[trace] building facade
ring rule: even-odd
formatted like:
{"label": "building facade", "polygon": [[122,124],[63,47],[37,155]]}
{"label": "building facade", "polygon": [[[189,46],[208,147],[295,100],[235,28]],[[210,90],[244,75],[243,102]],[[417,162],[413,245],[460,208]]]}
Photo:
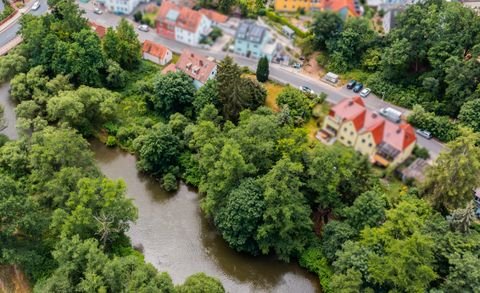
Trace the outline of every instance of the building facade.
{"label": "building facade", "polygon": [[344,18],[352,16],[354,17],[359,16],[363,13],[363,9],[360,4],[359,0],[275,0],[274,6],[276,11],[294,12],[300,9],[304,9],[306,11],[323,11],[328,10],[336,12],[340,14]]}
{"label": "building facade", "polygon": [[274,54],[275,48],[271,48],[275,46],[274,39],[273,41],[266,27],[261,26],[257,25],[253,20],[247,20],[240,23],[235,36],[234,51],[237,54],[244,56],[258,59],[264,56],[268,58],[270,62]]}
{"label": "building facade", "polygon": [[143,58],[151,61],[162,66],[168,64],[172,59],[172,55],[173,57],[172,51],[167,48],[166,47],[148,40],[145,40],[142,47]]}
{"label": "building facade", "polygon": [[179,6],[172,2],[164,1],[161,6],[157,14],[156,21],[156,25],[157,33],[162,36],[168,38],[193,46],[198,46],[201,40],[211,32],[212,21],[203,14],[190,8],[182,6]]}
{"label": "building facade", "polygon": [[127,15],[132,13],[134,9],[138,6],[139,3],[146,3],[150,1],[146,0],[102,0],[104,1],[99,2],[104,4],[107,10],[113,13],[118,14],[122,14]]}
{"label": "building facade", "polygon": [[378,114],[367,109],[360,97],[356,97],[349,99],[345,99],[333,107],[323,123],[321,132],[330,137],[334,137],[341,143],[369,157],[371,162],[384,166],[396,166],[402,162],[410,156],[414,148],[416,140],[415,132],[412,126],[406,123],[396,124],[385,119]]}

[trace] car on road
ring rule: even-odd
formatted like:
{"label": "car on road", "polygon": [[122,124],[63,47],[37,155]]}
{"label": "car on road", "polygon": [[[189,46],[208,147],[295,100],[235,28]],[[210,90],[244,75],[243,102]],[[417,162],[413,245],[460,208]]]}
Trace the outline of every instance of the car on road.
{"label": "car on road", "polygon": [[418,135],[423,137],[427,139],[430,139],[434,136],[429,131],[421,129],[417,129],[416,132]]}
{"label": "car on road", "polygon": [[402,112],[390,107],[385,107],[387,108],[382,108],[379,110],[379,114],[389,120],[395,123],[400,123],[401,121]]}
{"label": "car on road", "polygon": [[361,91],[363,87],[363,84],[359,82],[353,87],[353,92],[357,93]]}
{"label": "car on road", "polygon": [[348,89],[352,89],[357,83],[357,81],[355,80],[351,80],[347,83],[346,88]]}
{"label": "car on road", "polygon": [[371,93],[371,89],[369,88],[365,88],[360,92],[360,96],[364,98],[365,98]]}
{"label": "car on road", "polygon": [[300,86],[299,89],[304,92],[308,94],[315,94],[315,92],[310,88],[306,86]]}
{"label": "car on road", "polygon": [[138,26],[138,30],[145,32],[148,32],[149,31],[149,27],[146,25],[144,24],[142,24]]}
{"label": "car on road", "polygon": [[103,14],[103,12],[100,8],[96,7],[95,6],[94,13],[99,15]]}
{"label": "car on road", "polygon": [[40,6],[40,2],[39,1],[35,1],[34,4],[33,4],[31,9],[34,11],[38,10]]}
{"label": "car on road", "polygon": [[294,63],[292,67],[296,69],[300,69],[302,66],[302,64],[300,63]]}

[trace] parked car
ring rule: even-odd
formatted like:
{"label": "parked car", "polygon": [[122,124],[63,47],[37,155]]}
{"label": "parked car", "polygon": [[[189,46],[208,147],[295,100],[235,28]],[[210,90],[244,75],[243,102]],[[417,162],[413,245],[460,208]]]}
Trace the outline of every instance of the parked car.
{"label": "parked car", "polygon": [[426,130],[421,129],[417,129],[416,132],[419,135],[427,139],[431,139],[433,137],[431,133],[432,132],[430,132]]}
{"label": "parked car", "polygon": [[357,93],[361,91],[363,87],[363,84],[359,82],[353,87],[353,92]]}
{"label": "parked car", "polygon": [[299,69],[303,66],[302,65],[301,63],[294,63],[293,66],[293,68],[298,69]]}
{"label": "parked car", "polygon": [[300,90],[306,93],[311,94],[315,94],[315,92],[313,90],[306,86],[300,86]]}
{"label": "parked car", "polygon": [[94,13],[99,15],[103,14],[103,12],[100,8],[96,7],[95,6]]}
{"label": "parked car", "polygon": [[33,4],[31,9],[34,11],[38,10],[40,6],[40,2],[39,1],[35,1],[34,4]]}
{"label": "parked car", "polygon": [[148,32],[149,31],[149,27],[146,25],[144,24],[142,24],[138,26],[138,30],[145,32]]}
{"label": "parked car", "polygon": [[369,88],[365,88],[360,92],[360,96],[364,98],[365,98],[371,93],[371,89]]}
{"label": "parked car", "polygon": [[357,81],[355,80],[350,80],[347,84],[347,89],[351,89],[356,85]]}
{"label": "parked car", "polygon": [[379,114],[382,116],[395,123],[399,123],[401,120],[402,112],[399,111],[390,107],[385,107],[387,108],[382,108],[379,110]]}

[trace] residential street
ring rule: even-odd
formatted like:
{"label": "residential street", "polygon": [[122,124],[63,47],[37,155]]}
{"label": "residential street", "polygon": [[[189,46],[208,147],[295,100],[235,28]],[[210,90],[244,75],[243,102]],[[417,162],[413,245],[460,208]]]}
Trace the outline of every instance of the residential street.
{"label": "residential street", "polygon": [[[301,74],[296,69],[275,64],[270,64],[270,78],[279,82],[292,85],[296,87],[304,85],[309,87],[318,93],[325,92],[328,96],[328,101],[335,104],[344,98],[354,96],[353,92],[343,87],[337,88],[321,81]],[[143,32],[136,30],[141,41],[148,39],[159,43],[178,53],[187,48],[199,53],[216,58],[218,60],[223,59],[228,53],[220,51],[215,52],[192,47],[175,41],[158,36],[154,30],[147,32]],[[78,2],[79,6],[85,10],[85,16],[89,19],[103,26],[116,26],[121,17],[107,12],[99,16],[93,12],[94,6],[92,2],[86,3]],[[433,159],[436,158],[444,146],[439,142],[433,139],[429,140],[417,136],[417,141],[419,145],[428,149]],[[383,107],[388,106],[393,107],[371,93],[365,100],[367,108],[374,110],[378,110]],[[0,46],[2,46],[15,37],[16,32],[19,30],[19,24],[17,23],[0,33]],[[230,54],[240,66],[248,66],[251,70],[256,71],[257,60],[244,57],[233,54]],[[41,0],[42,5],[38,11],[33,12],[34,15],[46,12],[46,0]],[[403,112],[407,110],[393,106]]]}

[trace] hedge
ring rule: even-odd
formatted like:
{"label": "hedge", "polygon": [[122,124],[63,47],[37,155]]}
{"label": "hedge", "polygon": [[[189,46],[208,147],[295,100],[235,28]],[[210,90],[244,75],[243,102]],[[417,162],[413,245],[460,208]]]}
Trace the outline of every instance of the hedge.
{"label": "hedge", "polygon": [[267,18],[272,21],[280,24],[285,25],[292,29],[298,37],[305,38],[309,34],[304,32],[297,27],[295,26],[291,23],[286,18],[279,15],[275,12],[270,10],[267,10],[266,13]]}
{"label": "hedge", "polygon": [[333,274],[332,270],[325,256],[324,255],[320,246],[316,245],[309,248],[304,251],[301,255],[299,261],[299,265],[314,273],[318,275],[322,288],[322,292],[327,293],[331,292],[330,287],[330,281]]}
{"label": "hedge", "polygon": [[459,129],[458,124],[454,123],[449,117],[445,116],[436,116],[434,113],[425,111],[423,107],[419,105],[414,105],[412,113],[408,117],[408,122],[418,128],[430,131],[435,137],[444,142],[447,142],[455,139],[459,134]]}

